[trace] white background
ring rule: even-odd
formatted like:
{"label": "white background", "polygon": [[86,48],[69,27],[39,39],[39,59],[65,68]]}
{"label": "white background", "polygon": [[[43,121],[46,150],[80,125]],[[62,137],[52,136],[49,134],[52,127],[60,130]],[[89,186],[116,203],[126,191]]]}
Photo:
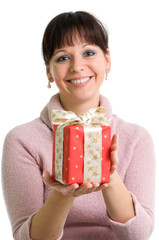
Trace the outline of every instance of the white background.
{"label": "white background", "polygon": [[[106,24],[109,32],[111,57],[112,61],[112,70],[109,76],[109,81],[105,81],[101,89],[101,93],[108,97],[112,105],[113,111],[117,115],[127,121],[136,123],[146,128],[151,134],[154,140],[156,155],[156,160],[158,160],[159,152],[158,148],[159,118],[157,103],[159,103],[158,87],[159,77],[159,8],[158,0],[132,0],[102,0],[98,1],[86,0],[74,1],[76,0],[62,0],[54,1],[48,0],[42,1],[38,0],[30,1],[6,0],[0,3],[0,152],[2,152],[3,141],[5,136],[10,129],[18,125],[29,121],[37,117],[44,106],[49,100],[51,96],[58,91],[54,84],[51,90],[47,89],[47,79],[45,73],[45,68],[41,54],[41,42],[44,30],[49,21],[56,15],[65,11],[69,11],[86,10],[96,15],[100,20]],[[1,187],[0,190],[0,221],[1,235],[3,239],[10,240],[12,239],[11,229],[3,199]],[[159,178],[157,175],[156,194],[156,226],[150,240],[158,240],[159,210]],[[158,175],[159,165],[157,161],[156,167]]]}

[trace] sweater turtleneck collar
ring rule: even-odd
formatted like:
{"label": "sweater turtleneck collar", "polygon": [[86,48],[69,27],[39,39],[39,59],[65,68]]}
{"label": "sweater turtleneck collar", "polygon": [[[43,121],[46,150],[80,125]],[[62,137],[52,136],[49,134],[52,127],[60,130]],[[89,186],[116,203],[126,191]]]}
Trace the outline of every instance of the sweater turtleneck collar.
{"label": "sweater turtleneck collar", "polygon": [[[58,93],[54,95],[53,95],[49,102],[42,111],[40,115],[41,120],[51,129],[52,129],[51,114],[52,109],[55,109],[64,110],[60,102],[59,93]],[[112,118],[112,111],[111,106],[109,100],[105,97],[101,95],[100,94],[99,102],[99,106],[101,106],[105,107],[107,112],[106,115],[108,118]]]}

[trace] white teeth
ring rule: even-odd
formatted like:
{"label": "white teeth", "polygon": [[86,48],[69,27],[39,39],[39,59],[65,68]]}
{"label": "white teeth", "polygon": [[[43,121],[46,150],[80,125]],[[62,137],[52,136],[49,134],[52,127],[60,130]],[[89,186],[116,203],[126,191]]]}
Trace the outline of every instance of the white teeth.
{"label": "white teeth", "polygon": [[70,80],[71,83],[78,84],[86,82],[91,79],[90,78],[90,77],[86,78],[85,78],[77,80]]}

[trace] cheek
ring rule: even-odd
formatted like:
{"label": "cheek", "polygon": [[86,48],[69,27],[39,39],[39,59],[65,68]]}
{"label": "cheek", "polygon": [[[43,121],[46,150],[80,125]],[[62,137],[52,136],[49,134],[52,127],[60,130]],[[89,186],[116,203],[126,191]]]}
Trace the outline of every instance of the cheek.
{"label": "cheek", "polygon": [[103,74],[101,75],[105,74],[105,73],[106,69],[105,71],[106,67],[105,61],[102,60],[104,59],[100,60],[102,59],[98,59],[98,60],[92,63],[92,68],[94,71],[95,72],[99,74]]}
{"label": "cheek", "polygon": [[61,69],[62,70],[57,70],[57,69],[53,72],[54,76],[54,79],[56,84],[59,89],[61,89],[65,87],[65,79],[64,81],[65,74],[63,70]]}
{"label": "cheek", "polygon": [[66,74],[66,71],[64,67],[57,67],[53,69],[53,74],[55,81],[61,81],[65,78]]}
{"label": "cheek", "polygon": [[52,68],[52,72],[51,72],[54,79],[54,81],[57,77],[58,79],[58,73],[57,68]]}

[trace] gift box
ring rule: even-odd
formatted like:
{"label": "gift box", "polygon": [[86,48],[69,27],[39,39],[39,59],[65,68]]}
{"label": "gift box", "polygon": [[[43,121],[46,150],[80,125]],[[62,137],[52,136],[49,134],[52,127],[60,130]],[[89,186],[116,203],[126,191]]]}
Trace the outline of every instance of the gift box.
{"label": "gift box", "polygon": [[102,107],[98,107],[100,108],[90,109],[88,113],[77,116],[74,113],[65,111],[57,110],[52,110],[53,134],[53,160],[52,169],[53,179],[58,181],[64,184],[71,184],[76,183],[91,182],[96,181],[100,183],[110,182],[110,158],[111,136],[111,128],[109,125],[110,120],[104,117],[106,110]]}

